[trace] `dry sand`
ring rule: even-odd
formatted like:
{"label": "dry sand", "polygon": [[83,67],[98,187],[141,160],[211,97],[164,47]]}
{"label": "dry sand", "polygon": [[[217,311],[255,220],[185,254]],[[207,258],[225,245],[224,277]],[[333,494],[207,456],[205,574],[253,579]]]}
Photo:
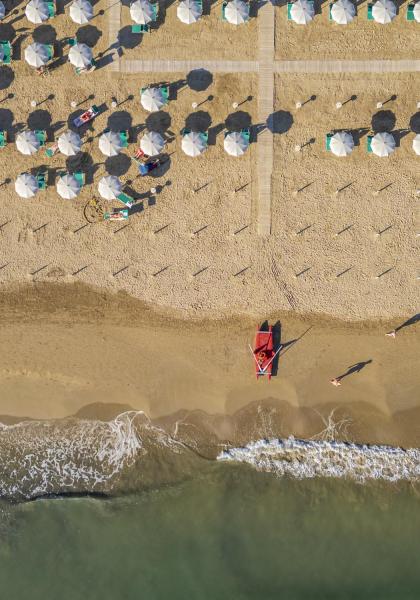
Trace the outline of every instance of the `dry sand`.
{"label": "dry sand", "polygon": [[356,2],[357,8],[357,14],[354,20],[348,25],[339,25],[329,20],[329,8],[330,2],[315,2],[316,13],[312,22],[305,26],[287,20],[287,8],[286,4],[276,7],[276,59],[281,60],[320,60],[329,59],[360,60],[389,59],[393,60],[418,58],[420,54],[420,42],[418,28],[415,22],[407,22],[406,17],[407,7],[410,2],[399,3],[398,14],[390,24],[384,25],[367,20],[367,8],[368,2]]}

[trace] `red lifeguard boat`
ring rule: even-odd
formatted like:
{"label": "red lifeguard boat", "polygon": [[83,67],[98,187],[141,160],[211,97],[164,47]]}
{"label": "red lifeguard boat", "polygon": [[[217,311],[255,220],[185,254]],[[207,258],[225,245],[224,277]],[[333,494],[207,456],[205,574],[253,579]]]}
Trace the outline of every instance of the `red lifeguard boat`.
{"label": "red lifeguard boat", "polygon": [[270,381],[272,374],[273,362],[280,350],[280,347],[276,352],[274,348],[272,326],[269,326],[267,330],[262,330],[258,329],[255,338],[254,349],[250,348],[253,354],[257,380],[259,377],[266,376]]}

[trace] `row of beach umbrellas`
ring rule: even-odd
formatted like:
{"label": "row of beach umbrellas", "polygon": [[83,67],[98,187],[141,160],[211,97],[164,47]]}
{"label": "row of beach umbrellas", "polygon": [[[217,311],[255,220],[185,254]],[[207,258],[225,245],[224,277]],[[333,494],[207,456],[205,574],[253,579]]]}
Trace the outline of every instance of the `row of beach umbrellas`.
{"label": "row of beach umbrellas", "polygon": [[[131,17],[135,23],[146,25],[152,22],[155,18],[156,13],[153,4],[148,0],[134,0],[130,6],[130,11]],[[224,18],[230,23],[236,25],[242,24],[249,20],[249,4],[241,0],[230,0],[227,4],[224,11]],[[178,5],[177,10],[177,15],[180,21],[186,24],[191,24],[196,22],[202,17],[202,3],[198,0],[181,0]],[[69,13],[71,18],[75,23],[83,25],[89,22],[93,17],[93,8],[90,0],[74,0],[70,7]],[[49,8],[47,3],[43,0],[30,0],[27,5],[25,10],[25,14],[28,20],[35,24],[40,24],[50,18]],[[5,11],[4,4],[0,1],[0,18],[4,17]]]}
{"label": "row of beach umbrellas", "polygon": [[[56,192],[64,199],[71,200],[76,198],[83,186],[73,174],[65,173],[58,178],[56,185]],[[15,179],[15,189],[18,195],[22,198],[29,199],[35,197],[39,189],[38,183],[36,177],[29,173],[22,173]],[[122,192],[123,183],[115,176],[108,175],[101,178],[98,183],[98,191],[101,197],[109,201],[116,200],[118,195]]]}
{"label": "row of beach umbrellas", "polygon": [[[193,157],[202,154],[207,147],[207,135],[201,132],[189,131],[184,133],[181,144],[183,151],[188,155]],[[99,149],[106,156],[111,157],[116,156],[123,150],[124,146],[120,133],[112,131],[106,131],[99,137]],[[351,132],[341,131],[331,136],[329,146],[332,153],[337,156],[348,156],[354,148],[354,140]],[[249,146],[248,136],[243,132],[228,132],[224,139],[224,147],[226,152],[233,156],[242,156]],[[80,152],[82,145],[82,140],[76,132],[69,130],[60,135],[57,141],[58,151],[67,156],[73,156]],[[380,132],[372,136],[371,144],[372,152],[381,157],[390,155],[396,147],[395,138],[390,132]],[[140,148],[148,156],[157,156],[164,150],[165,141],[162,135],[155,131],[150,131],[143,135],[140,141]],[[31,155],[36,153],[40,147],[40,143],[34,131],[26,130],[16,136],[16,147],[23,155]],[[412,147],[416,154],[420,156],[420,134],[417,134],[413,140]]]}
{"label": "row of beach umbrellas", "polygon": [[[37,68],[44,66],[50,61],[52,57],[50,45],[43,44],[38,42],[35,42],[26,47],[24,54],[26,62],[30,65]],[[87,68],[92,64],[93,54],[92,49],[84,43],[77,43],[71,47],[69,53],[69,60],[73,66],[80,68]]]}
{"label": "row of beach umbrellas", "polygon": [[[205,133],[189,131],[183,135],[182,148],[185,153],[190,156],[197,156],[203,153],[207,146],[207,137]],[[124,148],[120,133],[106,130],[99,138],[99,149],[105,156],[112,157],[118,155]],[[247,150],[249,143],[248,137],[243,132],[227,132],[224,141],[224,147],[227,153],[233,156],[241,156]],[[67,156],[73,156],[80,152],[82,145],[82,140],[76,132],[69,130],[60,135],[57,141],[58,151]],[[140,149],[148,156],[157,156],[164,150],[165,141],[162,135],[155,131],[150,131],[143,135],[140,141]],[[36,153],[41,145],[34,131],[26,130],[19,133],[16,137],[16,147],[23,155],[31,155]]]}
{"label": "row of beach umbrellas", "polygon": [[[331,18],[335,23],[345,25],[353,21],[356,14],[356,9],[354,4],[349,0],[337,0],[330,5],[330,14]],[[313,20],[315,14],[314,3],[308,0],[296,0],[292,5],[290,11],[290,18],[298,24],[306,25]],[[391,0],[376,0],[372,6],[372,19],[381,24],[388,24],[394,19],[397,13],[397,8],[395,3]],[[420,23],[420,0],[417,0],[413,8],[413,16],[416,21]]]}
{"label": "row of beach umbrellas", "polygon": [[[379,132],[372,136],[370,143],[371,151],[376,155],[380,157],[388,157],[396,149],[396,142],[394,136],[388,132]],[[350,132],[340,131],[331,136],[329,144],[330,151],[335,155],[341,157],[348,156],[352,151],[354,147],[354,140],[352,135]],[[420,155],[420,134],[417,134],[413,140],[412,147],[414,151],[417,155]]]}

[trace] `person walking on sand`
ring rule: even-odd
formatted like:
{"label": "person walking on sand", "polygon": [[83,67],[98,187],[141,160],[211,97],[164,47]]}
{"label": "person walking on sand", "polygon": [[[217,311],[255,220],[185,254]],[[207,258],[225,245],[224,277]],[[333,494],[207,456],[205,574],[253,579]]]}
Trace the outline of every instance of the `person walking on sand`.
{"label": "person walking on sand", "polygon": [[404,328],[405,327],[415,324],[420,321],[420,313],[417,313],[406,321],[400,325],[395,329],[389,332],[385,333],[385,336],[395,338],[398,331]]}
{"label": "person walking on sand", "polygon": [[330,380],[330,383],[336,387],[341,386],[341,380],[346,377],[352,374],[359,373],[364,367],[372,362],[372,359],[369,359],[369,360],[356,363],[353,365],[349,366],[346,372],[339,376]]}

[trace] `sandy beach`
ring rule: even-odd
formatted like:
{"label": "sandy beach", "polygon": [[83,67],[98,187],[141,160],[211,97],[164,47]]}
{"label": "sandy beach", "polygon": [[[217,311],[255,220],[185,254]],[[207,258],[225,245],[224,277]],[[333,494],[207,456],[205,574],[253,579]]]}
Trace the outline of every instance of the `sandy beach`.
{"label": "sandy beach", "polygon": [[[25,417],[39,419],[64,417],[76,414],[81,417],[109,419],[126,410],[142,410],[173,434],[176,421],[180,435],[189,437],[192,423],[222,438],[244,441],[248,436],[267,437],[271,435],[312,437],[325,429],[327,416],[335,409],[333,418],[339,425],[338,434],[345,439],[411,445],[418,441],[418,420],[412,417],[419,411],[416,390],[419,383],[417,364],[419,342],[414,325],[401,329],[394,340],[383,334],[400,323],[388,322],[350,324],[312,316],[271,315],[271,321],[281,323],[280,341],[285,346],[280,355],[278,376],[270,382],[256,382],[248,342],[252,343],[255,327],[254,320],[243,318],[201,321],[181,320],[172,314],[157,311],[124,294],[110,295],[78,285],[64,286],[39,284],[1,295],[1,386],[0,413],[4,422],[14,422]],[[356,363],[371,361],[361,371],[344,379],[341,388],[334,388],[328,381]]]}

